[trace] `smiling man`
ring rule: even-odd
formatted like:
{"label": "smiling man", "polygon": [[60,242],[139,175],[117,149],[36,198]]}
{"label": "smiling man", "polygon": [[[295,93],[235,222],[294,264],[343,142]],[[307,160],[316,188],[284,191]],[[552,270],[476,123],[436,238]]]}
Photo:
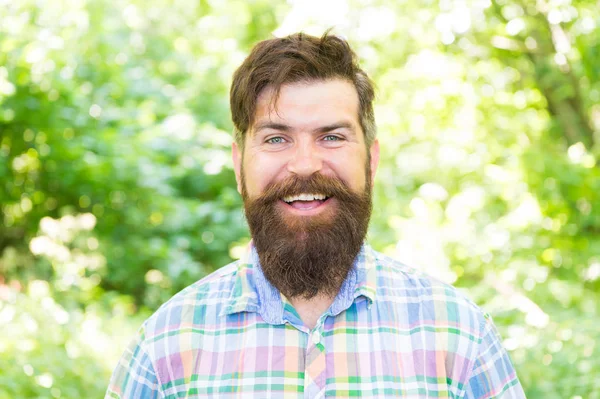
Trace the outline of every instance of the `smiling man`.
{"label": "smiling man", "polygon": [[367,230],[371,207],[371,185],[378,162],[379,148],[376,141],[366,145],[359,117],[359,101],[357,92],[351,82],[333,76],[325,81],[293,82],[281,86],[278,93],[271,87],[265,88],[258,97],[250,134],[245,137],[242,148],[236,143],[233,147],[233,155],[239,190],[244,198],[246,214],[262,270],[266,277],[292,304],[307,327],[314,328],[318,318],[329,308],[361,249]]}
{"label": "smiling man", "polygon": [[107,398],[320,398],[325,397],[408,398],[525,398],[523,391],[490,317],[455,289],[375,251],[364,242],[372,207],[371,192],[379,157],[373,110],[374,91],[371,82],[359,66],[355,55],[344,40],[327,34],[320,38],[300,34],[259,42],[234,75],[231,91],[232,118],[236,129],[232,151],[238,189],[243,198],[252,241],[244,257],[179,292],[146,321],[116,367],[107,392]]}

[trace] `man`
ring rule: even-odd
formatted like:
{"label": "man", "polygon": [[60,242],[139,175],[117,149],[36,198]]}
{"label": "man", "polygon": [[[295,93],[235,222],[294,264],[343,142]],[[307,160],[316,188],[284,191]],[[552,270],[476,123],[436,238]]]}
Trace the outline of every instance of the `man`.
{"label": "man", "polygon": [[356,56],[344,40],[327,34],[321,38],[298,34],[258,43],[234,75],[231,91],[231,112],[236,131],[232,158],[253,241],[244,257],[179,292],[144,323],[137,338],[125,352],[112,377],[107,394],[108,398],[319,398],[323,397],[486,398],[525,398],[524,393],[491,319],[457,290],[378,253],[364,243],[371,210],[372,185],[379,160],[379,144],[375,137],[372,82],[357,64]]}

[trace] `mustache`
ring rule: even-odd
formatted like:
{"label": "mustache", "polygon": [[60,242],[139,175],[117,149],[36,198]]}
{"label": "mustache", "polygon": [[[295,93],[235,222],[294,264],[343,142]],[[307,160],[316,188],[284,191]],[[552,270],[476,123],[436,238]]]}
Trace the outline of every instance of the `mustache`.
{"label": "mustache", "polygon": [[291,176],[279,182],[274,182],[268,185],[257,200],[263,203],[272,203],[280,200],[285,197],[298,195],[303,193],[314,194],[322,194],[328,197],[334,197],[341,201],[351,201],[356,195],[342,180],[320,174],[314,174],[306,177]]}

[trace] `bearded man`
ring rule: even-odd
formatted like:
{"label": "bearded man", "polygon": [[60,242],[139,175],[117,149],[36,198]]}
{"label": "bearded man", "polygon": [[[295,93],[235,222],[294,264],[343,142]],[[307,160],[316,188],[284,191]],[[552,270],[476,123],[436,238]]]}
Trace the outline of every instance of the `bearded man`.
{"label": "bearded man", "polygon": [[232,150],[238,189],[243,198],[252,241],[244,257],[182,290],[146,321],[114,371],[106,398],[299,398],[346,397],[387,398],[525,398],[523,390],[490,318],[455,289],[378,253],[364,243],[372,206],[372,186],[379,158],[373,109],[374,88],[347,42],[329,33],[320,38],[299,34],[259,42],[234,75],[230,96],[235,138]]}

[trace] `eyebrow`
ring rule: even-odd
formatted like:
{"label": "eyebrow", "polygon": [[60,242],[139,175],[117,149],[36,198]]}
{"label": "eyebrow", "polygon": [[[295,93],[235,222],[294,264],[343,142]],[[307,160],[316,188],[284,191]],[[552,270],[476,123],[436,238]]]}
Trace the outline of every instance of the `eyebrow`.
{"label": "eyebrow", "polygon": [[270,129],[282,131],[287,131],[291,130],[291,127],[287,125],[279,123],[269,122],[263,122],[257,124],[254,130],[259,131],[265,129]]}
{"label": "eyebrow", "polygon": [[354,133],[354,127],[351,123],[347,122],[338,122],[340,123],[336,123],[329,125],[328,125],[315,129],[315,132],[322,133],[328,132],[339,129],[346,129],[350,130],[351,133]]}

